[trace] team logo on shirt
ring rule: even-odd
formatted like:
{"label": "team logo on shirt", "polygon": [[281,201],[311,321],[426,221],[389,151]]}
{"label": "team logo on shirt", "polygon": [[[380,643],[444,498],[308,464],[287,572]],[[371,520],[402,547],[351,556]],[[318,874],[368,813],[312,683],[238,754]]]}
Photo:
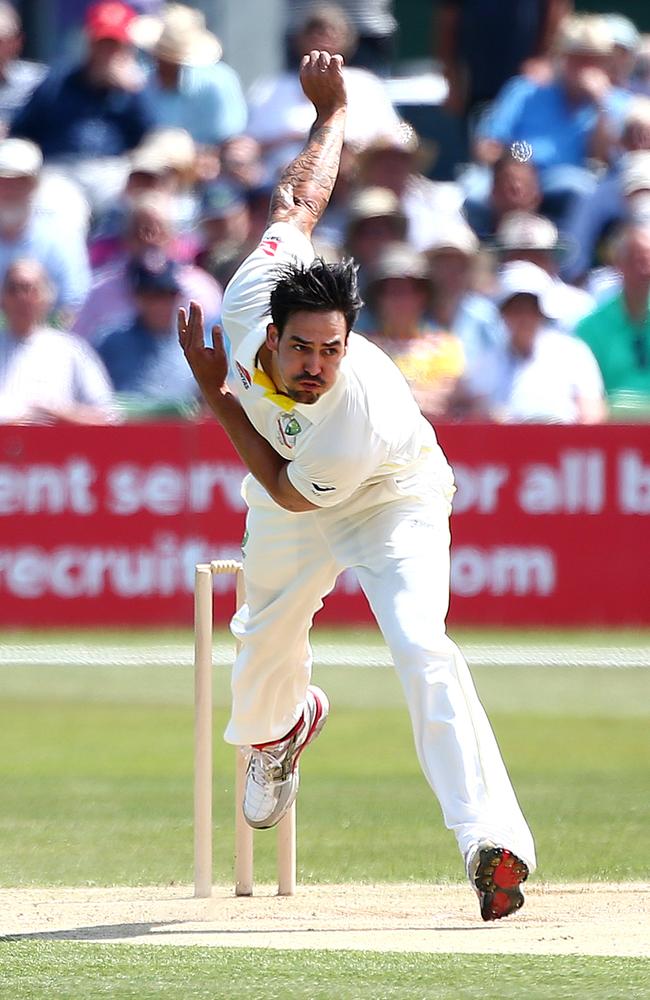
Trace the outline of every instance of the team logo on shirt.
{"label": "team logo on shirt", "polygon": [[249,372],[237,361],[235,363],[237,371],[244,386],[247,390],[251,388],[252,380]]}
{"label": "team logo on shirt", "polygon": [[303,429],[299,421],[293,413],[282,413],[277,420],[277,426],[279,434],[279,438],[282,445],[287,448],[293,448],[295,443],[295,438]]}
{"label": "team logo on shirt", "polygon": [[319,493],[323,493],[333,491],[337,488],[333,486],[323,486],[312,482],[311,484],[314,492]]}
{"label": "team logo on shirt", "polygon": [[274,257],[276,254],[279,246],[280,240],[278,237],[268,237],[261,241],[260,248],[267,256]]}

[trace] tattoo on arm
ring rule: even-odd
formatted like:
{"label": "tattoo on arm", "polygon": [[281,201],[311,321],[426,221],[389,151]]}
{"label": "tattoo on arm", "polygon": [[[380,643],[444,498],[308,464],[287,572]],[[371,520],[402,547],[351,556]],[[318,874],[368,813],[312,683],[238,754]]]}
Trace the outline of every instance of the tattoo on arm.
{"label": "tattoo on arm", "polygon": [[302,231],[309,235],[323,214],[328,203],[338,174],[344,130],[345,113],[332,115],[326,124],[315,122],[306,145],[299,155],[284,171],[272,195],[270,207],[269,222],[288,221],[295,223]]}

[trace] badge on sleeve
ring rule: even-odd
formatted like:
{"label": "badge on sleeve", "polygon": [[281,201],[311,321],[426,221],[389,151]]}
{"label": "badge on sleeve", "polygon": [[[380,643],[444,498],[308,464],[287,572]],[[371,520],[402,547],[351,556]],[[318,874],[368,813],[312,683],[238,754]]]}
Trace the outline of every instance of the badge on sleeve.
{"label": "badge on sleeve", "polygon": [[245,389],[247,390],[251,388],[252,382],[251,376],[249,372],[236,360],[235,364],[237,371]]}
{"label": "badge on sleeve", "polygon": [[277,237],[270,236],[261,241],[260,248],[265,254],[271,257],[275,256],[279,247],[280,239]]}

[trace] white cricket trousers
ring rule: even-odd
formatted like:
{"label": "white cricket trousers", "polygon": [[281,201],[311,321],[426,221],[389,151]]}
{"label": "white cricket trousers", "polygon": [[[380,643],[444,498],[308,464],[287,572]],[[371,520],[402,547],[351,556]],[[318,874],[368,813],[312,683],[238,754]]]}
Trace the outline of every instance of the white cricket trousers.
{"label": "white cricket trousers", "polygon": [[308,633],[314,616],[342,570],[353,567],[390,650],[406,696],[420,765],[440,804],[446,826],[453,831],[464,859],[484,840],[508,847],[534,869],[535,855],[533,839],[516,798],[493,733],[475,689],[470,671],[458,647],[446,636],[445,625],[449,596],[449,498],[437,492],[424,500],[403,498],[368,506],[368,499],[296,514],[278,507],[251,476],[246,479],[244,492],[249,508],[243,560],[247,603],[233,618],[231,629],[242,645],[233,669],[231,717],[224,736],[228,743],[246,745],[280,739],[301,716],[313,665]]}

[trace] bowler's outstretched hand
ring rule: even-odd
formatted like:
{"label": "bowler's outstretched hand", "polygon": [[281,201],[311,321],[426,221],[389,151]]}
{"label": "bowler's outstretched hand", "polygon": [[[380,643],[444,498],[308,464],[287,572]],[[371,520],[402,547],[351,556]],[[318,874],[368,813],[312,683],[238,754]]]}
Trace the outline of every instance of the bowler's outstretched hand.
{"label": "bowler's outstretched hand", "polygon": [[179,341],[196,381],[208,403],[216,393],[220,393],[225,386],[228,370],[228,362],[221,328],[217,326],[212,328],[213,347],[206,347],[204,341],[204,322],[202,308],[197,302],[191,301],[189,307],[189,313],[183,308],[179,308],[177,324]]}
{"label": "bowler's outstretched hand", "polygon": [[304,94],[314,105],[319,116],[326,116],[346,106],[346,95],[345,84],[342,71],[343,59],[342,55],[332,55],[325,51],[313,50],[302,58],[300,69],[300,80]]}

